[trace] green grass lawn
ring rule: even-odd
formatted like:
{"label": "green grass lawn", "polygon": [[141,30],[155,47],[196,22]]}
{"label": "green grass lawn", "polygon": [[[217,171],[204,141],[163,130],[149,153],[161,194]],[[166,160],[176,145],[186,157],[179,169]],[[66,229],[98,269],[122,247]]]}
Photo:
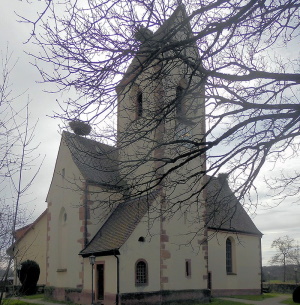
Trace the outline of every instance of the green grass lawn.
{"label": "green grass lawn", "polygon": [[[29,303],[31,299],[43,299],[43,301],[47,301],[49,300],[45,299],[43,294],[36,294],[38,295],[27,296],[21,297],[24,299],[28,299],[28,302],[22,301],[15,299],[6,299],[3,301],[3,305],[33,305],[33,303]],[[278,296],[278,294],[274,294],[268,293],[269,294],[257,295],[236,296],[232,296],[229,298],[238,299],[243,299],[251,301],[252,300],[257,301],[261,301],[270,298]],[[212,298],[212,300],[210,304],[215,305],[247,305],[246,303],[242,303],[237,301],[238,300],[224,300],[216,298]],[[296,304],[292,301],[292,297],[290,297],[290,295],[287,295],[288,300],[282,301],[282,304],[288,304],[286,305]],[[50,300],[52,301],[49,302],[58,303],[71,304],[73,303],[67,302],[58,302]],[[34,303],[34,305],[39,305],[35,303]]]}
{"label": "green grass lawn", "polygon": [[[271,293],[267,293],[269,294],[258,295],[254,295],[236,296],[230,296],[230,298],[242,299],[249,300],[258,301],[262,301],[266,299],[274,297],[279,296],[279,294]],[[234,302],[234,305],[243,304],[245,303],[235,302],[237,301],[228,301],[217,299],[213,299],[213,300],[212,304],[217,305],[228,305],[233,303]],[[283,304],[289,304],[287,305],[293,304],[297,304],[295,303],[294,303],[290,294],[287,294],[287,300],[280,302]]]}
{"label": "green grass lawn", "polygon": [[[18,298],[10,298],[4,299],[2,304],[0,305],[43,305],[37,302],[40,302],[38,301],[33,303],[31,300],[39,300],[39,299],[45,304],[44,302],[57,303],[57,304],[74,305],[78,305],[69,301],[58,301],[50,299],[45,298],[44,295],[45,294],[37,294],[35,295],[31,295],[27,296],[23,295],[18,297]],[[19,298],[23,300],[22,301],[18,299]]]}
{"label": "green grass lawn", "polygon": [[36,295],[22,296],[22,298],[27,299],[43,299],[44,298],[44,294],[34,294]]}
{"label": "green grass lawn", "polygon": [[[3,300],[2,304],[5,305],[32,305],[32,303],[30,303],[30,299],[28,302],[21,301],[16,299],[6,299],[4,300]],[[35,305],[39,305],[37,304],[35,303]]]}
{"label": "green grass lawn", "polygon": [[[5,301],[4,299],[3,305],[33,305],[33,304],[34,303],[30,303],[30,299],[26,302],[14,299],[6,299]],[[229,301],[217,299],[213,299],[211,303],[209,304],[216,305],[232,305],[233,303],[233,301]],[[234,305],[247,305],[247,304],[234,301]],[[39,304],[34,304],[34,305],[38,305]],[[200,304],[198,305],[202,305],[204,304]]]}
{"label": "green grass lawn", "polygon": [[292,297],[286,300],[281,302],[283,304],[297,304],[293,302]]}

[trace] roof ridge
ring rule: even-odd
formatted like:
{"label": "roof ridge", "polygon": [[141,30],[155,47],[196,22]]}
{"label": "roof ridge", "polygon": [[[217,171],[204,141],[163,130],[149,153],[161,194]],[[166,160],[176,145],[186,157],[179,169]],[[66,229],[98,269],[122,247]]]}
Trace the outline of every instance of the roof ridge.
{"label": "roof ridge", "polygon": [[99,141],[89,138],[74,134],[75,133],[73,133],[65,130],[64,129],[62,134],[64,135],[64,134],[70,137],[76,138],[84,141],[91,142],[100,146],[105,146],[109,148],[112,148],[117,149],[117,147],[115,146],[110,145],[105,143],[103,143]]}

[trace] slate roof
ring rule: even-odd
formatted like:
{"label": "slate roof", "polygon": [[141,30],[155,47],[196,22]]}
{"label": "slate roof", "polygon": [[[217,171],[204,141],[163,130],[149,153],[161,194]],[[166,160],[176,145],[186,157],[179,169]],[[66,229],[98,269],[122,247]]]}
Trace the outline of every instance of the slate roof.
{"label": "slate roof", "polygon": [[119,204],[106,221],[87,246],[78,254],[84,257],[92,254],[101,256],[99,255],[119,254],[118,250],[122,246],[132,233],[143,217],[146,213],[156,197],[156,193],[154,192],[148,195],[145,195],[135,199],[125,201]]}
{"label": "slate roof", "polygon": [[238,233],[248,233],[262,236],[262,234],[257,228],[241,204],[237,199],[231,190],[226,179],[222,174],[218,177],[208,177],[208,183],[206,188],[207,194],[207,224],[208,228],[219,230],[233,231]]}
{"label": "slate roof", "polygon": [[103,185],[112,186],[116,186],[119,181],[118,166],[117,162],[118,158],[117,150],[115,147],[111,146],[80,136],[64,131],[63,134],[63,138],[66,144],[70,151],[74,162],[80,171],[84,178],[90,182],[92,182]]}

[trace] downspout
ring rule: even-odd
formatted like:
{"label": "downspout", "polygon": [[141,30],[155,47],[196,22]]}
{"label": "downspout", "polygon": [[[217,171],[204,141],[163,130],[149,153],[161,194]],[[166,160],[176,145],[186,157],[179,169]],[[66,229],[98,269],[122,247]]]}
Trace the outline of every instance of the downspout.
{"label": "downspout", "polygon": [[86,247],[88,242],[88,231],[87,227],[88,209],[88,183],[89,182],[85,181],[84,196],[84,247]]}
{"label": "downspout", "polygon": [[261,286],[260,284],[261,288],[261,294],[263,294],[263,275],[262,260],[262,247],[261,243],[262,235],[259,240],[260,250],[260,273],[261,277],[260,275]]}
{"label": "downspout", "polygon": [[114,253],[115,258],[116,256],[117,262],[117,288],[116,301],[116,305],[120,304],[119,303],[119,296],[120,286],[119,271],[119,257]]}

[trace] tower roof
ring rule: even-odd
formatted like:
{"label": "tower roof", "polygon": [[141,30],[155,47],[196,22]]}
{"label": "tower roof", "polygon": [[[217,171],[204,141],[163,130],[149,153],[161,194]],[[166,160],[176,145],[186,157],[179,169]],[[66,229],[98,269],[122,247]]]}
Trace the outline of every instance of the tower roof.
{"label": "tower roof", "polygon": [[[185,8],[182,4],[177,7],[173,13],[168,19],[164,21],[162,25],[151,35],[149,30],[143,27],[140,27],[149,34],[144,36],[143,42],[141,44],[136,56],[134,57],[122,79],[116,88],[117,93],[124,88],[139,75],[148,64],[152,63],[153,60],[158,58],[162,51],[162,47],[164,52],[168,50],[166,47],[169,43],[179,42],[193,37],[192,31]],[[195,47],[194,41],[192,43],[193,47]],[[170,51],[172,48],[170,46]]]}

